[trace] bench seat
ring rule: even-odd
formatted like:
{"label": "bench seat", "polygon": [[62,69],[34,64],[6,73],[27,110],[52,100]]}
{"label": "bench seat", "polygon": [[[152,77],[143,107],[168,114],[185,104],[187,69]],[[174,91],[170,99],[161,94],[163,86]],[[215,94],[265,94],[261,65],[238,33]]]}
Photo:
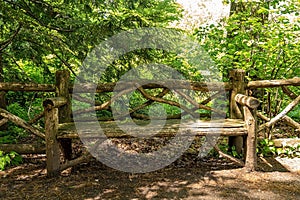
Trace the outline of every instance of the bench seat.
{"label": "bench seat", "polygon": [[[170,119],[165,121],[159,120],[155,120],[154,123],[156,125],[147,126],[147,122],[140,120],[136,120],[135,123],[139,125],[127,125],[126,122],[119,122],[121,125],[126,127],[125,131],[119,128],[117,121],[101,121],[98,123],[101,127],[102,130],[108,138],[131,138],[133,134],[139,137],[147,137],[151,136],[160,137],[171,137],[177,134],[180,127],[181,132],[183,136],[190,136],[192,133],[199,136],[204,136],[212,134],[218,136],[238,136],[247,135],[247,131],[244,120],[238,119],[230,119],[207,121],[202,120],[192,121],[176,119]],[[80,137],[89,138],[94,138],[105,137],[104,135],[99,134],[99,129],[91,128],[89,127],[98,127],[97,122],[76,122],[77,130],[74,123],[66,123],[58,125],[58,131],[57,138],[62,139],[66,138],[75,139]],[[80,126],[85,128],[79,128],[82,132],[78,135],[77,131]],[[153,133],[158,133],[154,135]]]}

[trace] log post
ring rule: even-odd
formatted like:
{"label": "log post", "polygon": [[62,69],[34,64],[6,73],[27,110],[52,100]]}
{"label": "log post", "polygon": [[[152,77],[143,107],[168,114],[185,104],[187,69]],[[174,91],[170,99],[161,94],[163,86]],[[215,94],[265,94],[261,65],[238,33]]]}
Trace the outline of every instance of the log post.
{"label": "log post", "polygon": [[60,155],[59,144],[57,139],[58,123],[58,108],[55,107],[48,104],[44,104],[45,116],[45,130],[46,150],[46,155],[47,159],[46,162],[47,176],[52,177],[58,175],[60,166]]}
{"label": "log post", "polygon": [[245,164],[245,168],[248,172],[255,171],[255,170],[257,163],[256,149],[257,143],[257,138],[256,134],[257,130],[257,123],[256,108],[250,110],[250,108],[246,106],[243,106],[244,116],[246,124],[247,131],[248,133],[246,141],[246,148]]}
{"label": "log post", "polygon": [[[238,94],[246,94],[245,87],[246,89],[245,76],[245,71],[240,69],[234,69],[229,72],[230,83],[231,83],[232,88],[230,96],[230,118],[233,119],[242,119],[243,115],[241,110],[234,97]],[[242,152],[243,146],[243,137],[241,136],[233,136],[229,137],[229,151],[232,151],[232,147],[235,147],[236,152],[239,154],[243,153]]]}
{"label": "log post", "polygon": [[[58,70],[56,73],[56,85],[57,89],[56,94],[59,97],[64,97],[67,101],[67,102],[64,106],[60,107],[58,115],[59,123],[66,123],[71,122],[71,98],[69,93],[69,89],[70,73],[68,70]],[[71,139],[61,139],[60,142],[62,149],[64,157],[67,160],[71,160],[72,156],[72,154]]]}
{"label": "log post", "polygon": [[71,100],[69,92],[69,86],[70,76],[70,72],[67,70],[58,70],[56,73],[56,85],[57,89],[56,94],[58,97],[64,97],[67,101],[67,103],[60,108],[59,111],[59,123],[66,123],[71,121]]}

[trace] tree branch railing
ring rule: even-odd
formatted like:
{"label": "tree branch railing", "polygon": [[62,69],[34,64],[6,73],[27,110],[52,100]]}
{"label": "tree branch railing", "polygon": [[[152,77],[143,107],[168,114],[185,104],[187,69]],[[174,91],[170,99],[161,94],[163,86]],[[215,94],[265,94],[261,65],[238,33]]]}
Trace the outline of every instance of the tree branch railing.
{"label": "tree branch railing", "polygon": [[33,134],[44,139],[45,138],[45,134],[43,132],[27,123],[26,121],[15,115],[14,115],[7,111],[1,108],[0,109],[0,116],[1,116],[21,127]]}
{"label": "tree branch railing", "polygon": [[288,86],[300,86],[300,77],[295,77],[291,79],[281,80],[267,80],[255,81],[251,81],[247,84],[246,88],[252,90],[250,89],[266,88],[270,88],[281,87],[284,94],[286,94],[289,98],[293,100],[289,105],[278,114],[274,117],[270,119],[270,118],[265,116],[261,113],[257,113],[257,116],[263,120],[267,122],[259,126],[258,131],[259,132],[260,132],[271,127],[276,123],[281,120],[288,125],[296,129],[300,129],[300,124],[289,117],[287,115],[289,112],[299,104],[299,96],[298,96],[287,87]]}
{"label": "tree branch railing", "polygon": [[[299,123],[295,121],[291,118],[289,116],[285,115],[286,116],[283,116],[281,120],[282,120],[287,124],[292,127],[296,129],[299,129],[300,131],[300,125]],[[259,112],[257,112],[257,116],[261,119],[267,122],[269,122],[271,119]],[[262,131],[263,129],[264,128],[260,129],[257,131]]]}
{"label": "tree branch railing", "polygon": [[145,98],[156,102],[168,104],[172,106],[174,106],[182,109],[186,112],[193,116],[195,115],[194,112],[190,111],[192,110],[190,109],[184,105],[181,104],[177,102],[171,100],[167,100],[162,98],[153,96],[147,93],[143,88],[144,87],[139,87],[138,89],[140,92]]}
{"label": "tree branch railing", "polygon": [[273,125],[284,117],[285,117],[287,113],[288,113],[295,107],[299,104],[300,100],[300,95],[292,101],[286,108],[281,111],[278,115],[271,119],[267,122],[264,124],[263,124],[259,127],[259,131],[263,130],[262,129],[271,127]]}
{"label": "tree branch railing", "polygon": [[292,100],[297,98],[297,95],[293,92],[286,86],[283,86],[281,87],[283,92],[292,99]]}
{"label": "tree branch railing", "polygon": [[17,91],[34,92],[55,92],[56,90],[56,86],[53,84],[45,84],[27,83],[17,83],[5,82],[1,82],[0,85],[0,91]]}
{"label": "tree branch railing", "polygon": [[[232,88],[230,83],[224,82],[199,82],[184,80],[175,80],[177,79],[171,80],[164,81],[159,81],[155,80],[155,83],[149,83],[149,80],[126,81],[125,83],[124,81],[109,83],[101,83],[97,84],[87,83],[83,83],[79,85],[75,85],[71,88],[69,88],[69,93],[100,93],[107,92],[120,91],[124,90],[128,88],[135,88],[136,85],[143,86],[143,89],[168,88],[167,87],[174,89],[184,89],[198,91],[206,92],[213,91],[230,91]],[[117,83],[118,87],[116,88]]]}
{"label": "tree branch railing", "polygon": [[266,88],[278,87],[285,86],[300,86],[300,77],[295,77],[295,78],[283,80],[269,80],[251,81],[249,82],[246,87],[248,89]]}
{"label": "tree branch railing", "polygon": [[41,112],[35,116],[30,120],[29,119],[28,124],[32,125],[33,124],[34,124],[44,117],[45,114],[43,110],[42,112]]}

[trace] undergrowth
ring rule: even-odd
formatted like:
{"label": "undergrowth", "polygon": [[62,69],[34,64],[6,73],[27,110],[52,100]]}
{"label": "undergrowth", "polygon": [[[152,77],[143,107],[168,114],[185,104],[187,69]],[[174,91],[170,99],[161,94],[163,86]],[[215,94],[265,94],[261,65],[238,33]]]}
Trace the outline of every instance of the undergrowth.
{"label": "undergrowth", "polygon": [[0,171],[2,171],[6,169],[7,167],[12,166],[18,165],[22,163],[22,157],[17,153],[13,151],[12,151],[8,153],[6,153],[0,150]]}

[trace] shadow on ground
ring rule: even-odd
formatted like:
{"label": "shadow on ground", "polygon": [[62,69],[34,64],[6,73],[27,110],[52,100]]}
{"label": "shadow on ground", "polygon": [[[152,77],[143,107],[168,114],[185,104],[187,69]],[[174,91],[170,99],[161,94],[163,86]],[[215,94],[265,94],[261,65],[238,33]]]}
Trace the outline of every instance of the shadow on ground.
{"label": "shadow on ground", "polygon": [[46,178],[45,171],[44,158],[40,158],[35,160],[28,160],[22,165],[5,171],[0,173],[0,199],[99,199],[103,200],[110,199],[128,199],[132,200],[143,199],[210,199],[214,200],[223,199],[258,199],[300,199],[300,176],[289,172],[274,159],[264,159],[259,161],[259,172],[247,173],[242,169],[236,167],[231,163],[216,159],[197,160],[192,158],[191,161],[182,158],[166,168],[154,172],[142,174],[131,174],[114,170],[105,166],[100,163],[95,161],[75,167],[71,170],[64,171],[61,176],[53,178]]}

